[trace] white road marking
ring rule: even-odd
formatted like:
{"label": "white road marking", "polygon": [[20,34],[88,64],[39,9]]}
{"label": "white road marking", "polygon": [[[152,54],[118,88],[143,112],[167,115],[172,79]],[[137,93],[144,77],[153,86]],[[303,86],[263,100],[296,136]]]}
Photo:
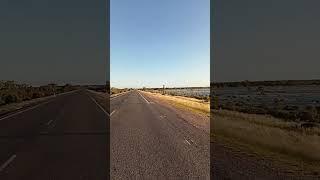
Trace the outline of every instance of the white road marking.
{"label": "white road marking", "polygon": [[53,128],[56,126],[56,123],[55,123],[50,127]]}
{"label": "white road marking", "polygon": [[46,101],[48,102],[44,102],[30,108],[28,108],[24,110],[19,111],[13,114],[11,114],[0,119],[0,121],[4,120],[8,118],[12,117],[25,112],[36,108],[40,106],[48,103],[52,101]]}
{"label": "white road marking", "polygon": [[138,90],[139,95],[146,101],[146,103],[150,104],[150,102],[143,97],[143,94],[142,96]]}
{"label": "white road marking", "polygon": [[[37,105],[31,107],[24,110],[19,111],[13,114],[11,114],[7,116],[0,118],[0,121],[4,120],[17,115],[25,112],[36,108],[43,105],[48,103],[54,100],[54,99],[50,100],[49,100],[41,103]],[[68,94],[70,93],[79,91],[80,90],[75,90],[73,91],[72,91],[64,93],[59,94],[54,97],[56,97],[61,95]]]}
{"label": "white road marking", "polygon": [[110,116],[112,116],[112,114],[116,112],[116,110],[115,110],[111,112]]}
{"label": "white road marking", "polygon": [[185,139],[184,142],[190,145],[191,145],[189,141]]}
{"label": "white road marking", "polygon": [[103,107],[96,102],[96,100],[89,96],[92,101],[106,114],[109,116],[111,115],[107,112],[106,111]]}
{"label": "white road marking", "polygon": [[126,94],[131,91],[127,91],[129,92],[126,92],[122,94],[116,96],[110,97],[110,100],[113,100]]}
{"label": "white road marking", "polygon": [[53,120],[50,120],[47,124],[48,126],[55,120],[51,119]]}
{"label": "white road marking", "polygon": [[0,172],[1,172],[13,161],[16,157],[16,155],[15,154],[11,156],[5,163],[0,166]]}

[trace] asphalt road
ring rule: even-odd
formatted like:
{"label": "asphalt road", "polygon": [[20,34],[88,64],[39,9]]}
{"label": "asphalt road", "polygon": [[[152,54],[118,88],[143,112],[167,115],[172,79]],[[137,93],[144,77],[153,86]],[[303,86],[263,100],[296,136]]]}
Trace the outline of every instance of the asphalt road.
{"label": "asphalt road", "polygon": [[196,128],[178,117],[176,113],[162,105],[154,102],[148,97],[141,94],[137,91],[132,91],[111,99],[110,104],[110,145],[111,151],[110,157],[111,179],[205,179],[209,179],[210,175],[210,141],[209,134]]}
{"label": "asphalt road", "polygon": [[77,179],[107,179],[109,172],[108,156],[109,151],[108,140],[107,124],[109,116],[97,105],[88,92],[84,90],[78,91],[58,96],[40,105],[22,112],[23,113],[14,113],[6,117],[0,117],[0,179],[3,180],[28,180],[44,180],[48,179],[52,180]]}

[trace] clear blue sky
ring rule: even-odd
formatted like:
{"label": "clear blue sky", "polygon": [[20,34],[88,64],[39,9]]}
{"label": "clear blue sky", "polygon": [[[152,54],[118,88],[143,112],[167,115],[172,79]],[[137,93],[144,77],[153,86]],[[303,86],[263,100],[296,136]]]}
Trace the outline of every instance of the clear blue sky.
{"label": "clear blue sky", "polygon": [[209,86],[210,74],[210,0],[111,0],[111,22],[110,26],[111,50],[110,78],[112,87],[140,87],[144,86],[149,87],[160,87],[164,84],[168,87],[195,86]]}

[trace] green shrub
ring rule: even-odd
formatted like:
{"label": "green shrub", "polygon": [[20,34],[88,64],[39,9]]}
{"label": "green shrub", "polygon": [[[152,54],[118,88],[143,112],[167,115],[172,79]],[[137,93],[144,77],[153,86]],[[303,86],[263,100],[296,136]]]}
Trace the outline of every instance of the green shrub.
{"label": "green shrub", "polygon": [[0,105],[3,105],[13,103],[30,100],[36,98],[38,98],[53,95],[54,91],[57,94],[77,89],[75,88],[77,87],[69,84],[67,84],[64,86],[58,86],[55,84],[50,84],[38,87],[33,87],[26,84],[18,84],[13,81],[0,81]]}
{"label": "green shrub", "polygon": [[18,100],[17,96],[10,94],[8,94],[4,96],[4,100],[6,104],[13,103],[19,102],[18,101]]}

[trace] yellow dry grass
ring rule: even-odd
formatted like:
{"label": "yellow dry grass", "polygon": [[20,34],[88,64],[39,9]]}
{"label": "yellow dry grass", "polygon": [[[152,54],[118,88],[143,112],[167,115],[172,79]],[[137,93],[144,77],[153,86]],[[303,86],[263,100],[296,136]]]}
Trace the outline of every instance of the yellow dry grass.
{"label": "yellow dry grass", "polygon": [[[248,114],[224,110],[214,110],[211,115],[211,131],[215,137],[219,137],[228,139],[236,143],[246,144],[250,149],[262,153],[269,154],[278,154],[284,157],[288,160],[296,162],[307,162],[307,164],[312,164],[319,168],[320,156],[320,129],[316,128],[308,130],[302,130],[301,128],[297,128],[296,123],[292,122],[288,122],[269,116]],[[280,156],[272,155],[276,158]]]}
{"label": "yellow dry grass", "polygon": [[125,92],[114,93],[116,94],[111,94],[110,98],[111,96],[111,98],[122,95],[130,91],[123,91]]}
{"label": "yellow dry grass", "polygon": [[180,96],[163,95],[158,93],[144,92],[143,93],[154,95],[153,96],[155,97],[165,101],[179,108],[185,109],[198,113],[204,114],[209,116],[210,114],[210,103],[203,100],[192,98]]}

